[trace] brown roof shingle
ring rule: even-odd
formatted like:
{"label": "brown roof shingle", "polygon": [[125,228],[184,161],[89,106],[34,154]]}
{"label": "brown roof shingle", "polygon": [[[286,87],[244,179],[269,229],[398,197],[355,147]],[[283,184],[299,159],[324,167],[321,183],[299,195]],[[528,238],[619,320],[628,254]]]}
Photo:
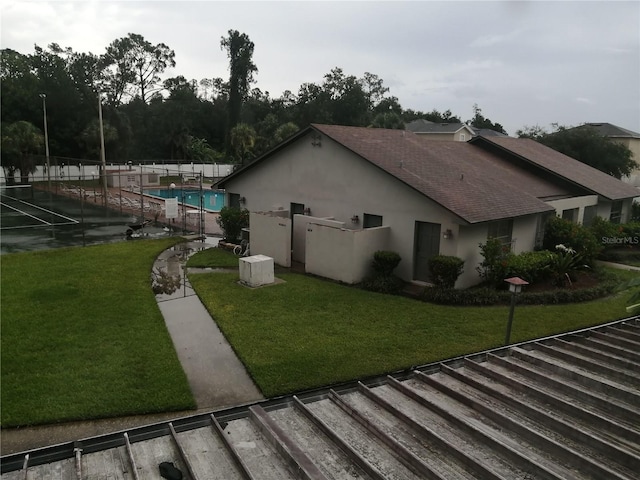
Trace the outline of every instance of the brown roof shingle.
{"label": "brown roof shingle", "polygon": [[546,171],[587,189],[610,200],[617,200],[638,197],[640,193],[636,187],[625,183],[603,172],[530,139],[502,137],[481,138],[477,137],[469,142],[477,146],[494,145]]}
{"label": "brown roof shingle", "polygon": [[537,176],[512,166],[486,151],[469,144],[461,142],[431,141],[407,131],[313,124],[314,128],[438,203],[469,223],[476,223],[550,211],[553,209],[538,198],[568,195],[566,190]]}

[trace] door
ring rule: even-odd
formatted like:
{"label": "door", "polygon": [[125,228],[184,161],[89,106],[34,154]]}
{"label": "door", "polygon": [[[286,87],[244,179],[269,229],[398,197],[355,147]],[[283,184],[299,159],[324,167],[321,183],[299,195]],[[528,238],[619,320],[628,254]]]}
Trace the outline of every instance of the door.
{"label": "door", "polygon": [[424,222],[416,222],[414,244],[415,248],[414,255],[414,279],[426,282],[430,281],[430,274],[428,266],[428,260],[434,256],[439,255],[439,250],[441,225],[439,224]]}
{"label": "door", "polygon": [[292,261],[304,263],[304,248],[300,248],[299,244],[297,249],[296,244],[300,242],[304,245],[305,238],[296,238],[295,233],[294,215],[299,214],[304,214],[304,210],[305,208],[304,204],[296,203],[291,203],[290,206],[291,230],[291,250],[292,248],[291,257]]}

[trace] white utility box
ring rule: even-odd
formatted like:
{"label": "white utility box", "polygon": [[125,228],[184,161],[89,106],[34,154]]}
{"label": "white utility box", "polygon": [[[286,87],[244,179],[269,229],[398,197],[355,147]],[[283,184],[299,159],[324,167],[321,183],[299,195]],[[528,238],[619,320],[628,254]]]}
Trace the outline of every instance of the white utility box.
{"label": "white utility box", "polygon": [[248,257],[240,258],[239,263],[239,273],[241,282],[251,287],[256,287],[274,283],[274,262],[273,258],[263,255],[254,255]]}

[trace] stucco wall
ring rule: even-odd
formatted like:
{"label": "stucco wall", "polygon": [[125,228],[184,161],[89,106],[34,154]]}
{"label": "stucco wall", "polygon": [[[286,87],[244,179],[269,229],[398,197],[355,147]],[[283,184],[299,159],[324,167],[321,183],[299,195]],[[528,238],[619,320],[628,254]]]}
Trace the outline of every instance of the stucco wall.
{"label": "stucco wall", "polygon": [[599,204],[598,203],[598,195],[589,195],[587,196],[575,197],[571,198],[548,201],[545,202],[556,210],[556,216],[561,217],[564,210],[568,210],[578,208],[578,217],[576,221],[581,224],[583,223],[584,213],[585,207]]}
{"label": "stucco wall", "polygon": [[292,254],[292,260],[298,262],[305,263],[306,255],[306,237],[309,223],[314,223],[320,225],[324,225],[339,228],[344,228],[345,224],[344,222],[335,221],[335,219],[329,218],[321,218],[305,215],[294,214],[293,231],[294,247]]}
{"label": "stucco wall", "polygon": [[282,214],[272,213],[252,212],[250,215],[250,249],[252,255],[260,254],[268,256],[274,259],[274,263],[286,267],[291,267],[291,257],[290,253],[291,249],[291,220]]}
{"label": "stucco wall", "polygon": [[306,237],[306,260],[305,269],[309,273],[351,284],[360,282],[370,271],[370,267],[374,252],[386,248],[390,231],[388,227],[379,227],[363,230],[352,230],[310,222],[307,226]]}

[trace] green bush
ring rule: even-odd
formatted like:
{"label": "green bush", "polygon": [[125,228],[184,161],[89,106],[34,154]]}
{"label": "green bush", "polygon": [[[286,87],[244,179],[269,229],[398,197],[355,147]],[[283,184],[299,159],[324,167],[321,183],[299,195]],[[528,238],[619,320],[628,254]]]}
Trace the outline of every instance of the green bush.
{"label": "green bush", "polygon": [[230,243],[239,243],[242,229],[249,225],[249,210],[236,207],[223,206],[216,221],[223,231],[224,240]]}
{"label": "green bush", "polygon": [[550,271],[550,267],[554,259],[554,254],[546,250],[531,252],[523,252],[517,255],[512,254],[508,256],[503,279],[513,277],[519,277],[531,283],[542,280],[548,277]]}
{"label": "green bush", "polygon": [[427,260],[432,282],[437,286],[445,288],[454,288],[455,283],[463,271],[464,260],[454,256],[438,255]]}
{"label": "green bush", "polygon": [[607,239],[620,236],[620,225],[616,225],[601,217],[595,217],[589,227],[589,229],[597,240],[605,248],[616,245],[606,243]]}
{"label": "green bush", "polygon": [[397,267],[401,260],[400,255],[395,252],[381,250],[374,253],[372,264],[374,273],[363,280],[362,287],[367,290],[381,293],[392,294],[398,294],[402,291],[404,284],[402,280],[393,274],[393,270]]}
{"label": "green bush", "polygon": [[479,244],[481,254],[484,259],[476,269],[481,278],[490,285],[498,288],[504,280],[509,257],[512,255],[509,250],[510,245],[503,245],[501,241],[490,236],[485,244]]}
{"label": "green bush", "polygon": [[380,250],[375,252],[374,255],[372,266],[375,272],[386,276],[392,274],[393,270],[397,267],[401,260],[400,255],[395,252],[389,251],[384,251]]}
{"label": "green bush", "polygon": [[[600,283],[594,287],[579,289],[571,289],[557,288],[552,290],[537,292],[531,292],[523,291],[518,297],[518,304],[535,305],[558,304],[584,302],[602,298],[613,293],[620,284],[614,275],[599,270],[596,274]],[[500,291],[488,287],[472,288],[464,290],[446,289],[436,287],[426,288],[421,299],[427,302],[445,305],[474,306],[507,305],[511,300],[511,293],[507,291]]]}
{"label": "green bush", "polygon": [[561,244],[576,251],[582,257],[582,261],[588,265],[592,265],[594,261],[602,250],[603,246],[590,229],[559,217],[552,217],[546,222],[543,244],[543,248],[550,251],[555,251],[557,245]]}

